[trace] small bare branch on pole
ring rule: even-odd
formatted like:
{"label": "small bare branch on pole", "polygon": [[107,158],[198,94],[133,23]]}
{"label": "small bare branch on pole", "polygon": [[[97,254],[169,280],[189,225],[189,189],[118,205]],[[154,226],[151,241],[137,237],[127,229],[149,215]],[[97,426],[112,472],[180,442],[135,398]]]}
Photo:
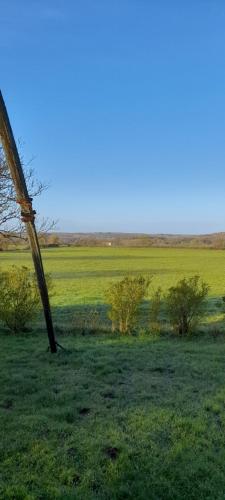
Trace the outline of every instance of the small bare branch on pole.
{"label": "small bare branch on pole", "polygon": [[13,182],[17,197],[17,202],[21,209],[21,218],[23,223],[25,223],[31,249],[33,261],[42,302],[45,318],[49,341],[51,352],[53,353],[57,352],[57,343],[55,338],[49,299],[47,286],[43,266],[37,234],[35,224],[35,212],[32,206],[32,199],[29,195],[20,159],[15,141],[4,101],[0,90],[0,137],[9,169]]}

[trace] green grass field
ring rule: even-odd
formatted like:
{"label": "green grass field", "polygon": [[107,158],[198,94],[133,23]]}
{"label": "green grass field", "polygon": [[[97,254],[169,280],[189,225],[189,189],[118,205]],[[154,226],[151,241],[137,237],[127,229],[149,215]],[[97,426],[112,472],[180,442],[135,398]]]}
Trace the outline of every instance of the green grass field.
{"label": "green grass field", "polygon": [[[147,500],[225,500],[225,335],[208,334],[186,339],[171,337],[132,336],[122,337],[110,334],[80,336],[62,335],[59,340],[67,350],[51,355],[47,350],[47,340],[42,323],[30,333],[13,336],[2,330],[0,356],[0,500],[117,500],[128,499]],[[55,284],[55,292],[52,301],[55,323],[69,327],[74,311],[78,312],[84,303],[89,304],[103,303],[105,289],[111,281],[129,272],[153,274],[153,287],[160,285],[165,290],[183,276],[199,274],[210,284],[209,319],[216,321],[222,317],[215,305],[225,290],[225,251],[162,249],[66,248],[46,250],[43,254],[46,271],[51,273]],[[1,252],[1,268],[6,268],[12,264],[33,266],[28,252]]]}
{"label": "green grass field", "polygon": [[[56,322],[65,325],[70,323],[71,317],[78,307],[88,304],[104,303],[104,291],[111,282],[122,277],[127,273],[141,273],[153,275],[152,286],[149,288],[160,286],[165,290],[170,286],[174,284],[182,277],[198,274],[210,285],[209,316],[214,316],[214,319],[218,319],[217,301],[225,292],[225,252],[213,250],[174,249],[128,248],[63,248],[59,249],[50,249],[42,251],[43,258],[46,271],[51,273],[54,284],[54,295],[51,299]],[[30,252],[2,252],[0,256],[2,269],[12,264],[32,266]]]}
{"label": "green grass field", "polygon": [[94,337],[64,337],[63,343],[71,351],[51,355],[46,352],[46,340],[42,333],[35,336],[1,337],[0,364],[0,498],[18,500],[54,499],[69,500],[115,499],[162,500],[220,500],[225,498],[225,346],[224,340],[155,340],[130,337],[122,338],[106,336]]}

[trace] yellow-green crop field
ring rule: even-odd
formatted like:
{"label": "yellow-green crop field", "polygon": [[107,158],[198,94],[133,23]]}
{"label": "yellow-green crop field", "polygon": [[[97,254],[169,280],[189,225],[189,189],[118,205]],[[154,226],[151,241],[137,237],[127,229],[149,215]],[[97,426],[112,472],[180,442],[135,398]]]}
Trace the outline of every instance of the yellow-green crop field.
{"label": "yellow-green crop field", "polygon": [[[75,309],[79,306],[100,303],[104,303],[104,291],[113,280],[118,280],[128,273],[140,273],[153,276],[152,283],[149,292],[151,296],[151,289],[161,286],[164,292],[181,278],[199,274],[210,286],[208,313],[211,318],[219,315],[218,302],[225,293],[225,251],[198,249],[130,248],[70,248],[47,249],[42,251],[45,270],[52,275],[54,286],[54,293],[52,299],[53,310],[58,321],[67,322]],[[2,269],[14,264],[33,267],[29,251],[18,251],[16,252],[1,252],[0,259]]]}

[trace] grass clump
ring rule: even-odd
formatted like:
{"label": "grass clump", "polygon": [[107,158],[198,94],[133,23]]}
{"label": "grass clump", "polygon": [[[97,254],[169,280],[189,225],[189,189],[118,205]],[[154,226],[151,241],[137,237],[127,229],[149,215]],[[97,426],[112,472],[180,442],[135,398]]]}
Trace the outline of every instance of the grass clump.
{"label": "grass clump", "polygon": [[101,310],[98,306],[92,307],[88,304],[83,306],[80,310],[73,315],[72,324],[73,329],[76,333],[80,333],[84,335],[86,334],[95,333],[104,330],[104,324],[103,315]]}

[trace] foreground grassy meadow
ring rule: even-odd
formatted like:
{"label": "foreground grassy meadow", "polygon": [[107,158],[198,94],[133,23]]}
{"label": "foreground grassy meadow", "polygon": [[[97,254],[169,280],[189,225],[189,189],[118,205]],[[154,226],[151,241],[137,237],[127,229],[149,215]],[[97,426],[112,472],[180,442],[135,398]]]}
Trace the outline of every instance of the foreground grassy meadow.
{"label": "foreground grassy meadow", "polygon": [[[42,322],[32,332],[14,336],[1,329],[0,371],[0,499],[25,500],[65,500],[119,500],[123,499],[158,500],[225,500],[225,335],[200,335],[193,339],[178,339],[174,337],[153,338],[149,335],[120,337],[112,334],[90,335],[62,335],[59,340],[67,350],[53,355],[46,351],[47,341]],[[103,303],[105,290],[110,282],[129,272],[153,274],[153,287],[160,285],[165,290],[180,278],[198,273],[210,284],[209,315],[214,322],[223,316],[216,306],[225,289],[225,252],[206,250],[90,248],[62,248],[43,251],[45,269],[53,276],[55,291],[52,301],[55,323],[69,328],[74,312],[78,313],[84,303],[88,305]],[[12,264],[32,266],[29,252],[1,252],[1,268],[6,268]]]}
{"label": "foreground grassy meadow", "polygon": [[[48,249],[42,251],[44,262],[45,270],[51,274],[54,282],[54,294],[52,301],[55,321],[65,326],[71,322],[71,317],[77,309],[85,305],[100,304],[104,302],[104,291],[113,280],[121,278],[128,273],[139,273],[148,274],[153,276],[151,289],[161,286],[163,290],[174,284],[181,278],[199,274],[210,286],[208,310],[210,316],[218,317],[217,303],[225,293],[225,252],[216,250],[193,249],[121,248],[70,248]],[[32,266],[31,258],[29,251],[21,252],[2,252],[0,256],[1,267],[6,268],[13,264]]]}
{"label": "foreground grassy meadow", "polygon": [[69,351],[61,351],[56,355],[47,354],[45,337],[40,333],[36,336],[1,337],[0,364],[0,498],[22,500],[122,499],[187,500],[220,500],[225,498],[225,345],[223,340],[204,340],[186,341],[130,337],[122,338],[108,336],[64,337],[63,342]]}

